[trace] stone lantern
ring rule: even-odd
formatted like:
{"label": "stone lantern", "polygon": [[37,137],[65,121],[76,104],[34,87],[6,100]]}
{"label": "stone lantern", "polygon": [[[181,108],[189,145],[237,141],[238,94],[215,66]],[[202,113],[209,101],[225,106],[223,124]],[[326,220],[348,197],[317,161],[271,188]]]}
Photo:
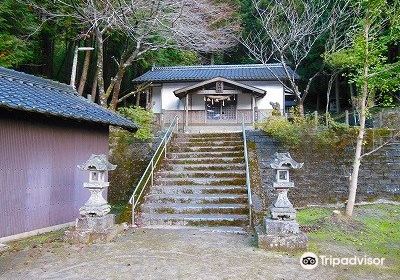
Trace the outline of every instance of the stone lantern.
{"label": "stone lantern", "polygon": [[89,171],[89,182],[84,183],[84,187],[88,189],[90,193],[90,197],[83,207],[79,208],[79,213],[83,216],[99,217],[104,216],[110,212],[111,207],[107,202],[102,195],[104,189],[109,186],[109,182],[105,181],[106,173],[110,170],[115,170],[116,166],[110,163],[107,159],[105,155],[96,155],[92,154],[90,158],[83,164],[77,167],[80,169]]}
{"label": "stone lantern", "polygon": [[78,167],[80,170],[89,170],[89,177],[88,182],[84,183],[84,188],[88,189],[90,193],[90,196],[88,200],[79,210],[81,217],[76,219],[75,228],[66,232],[65,237],[67,241],[81,243],[106,242],[111,240],[120,232],[126,228],[126,225],[115,225],[115,217],[113,214],[109,214],[111,208],[102,194],[103,190],[110,185],[106,178],[107,172],[116,169],[116,165],[111,164],[107,159],[106,155],[96,155],[92,154],[86,162]]}
{"label": "stone lantern", "polygon": [[291,250],[306,248],[308,239],[305,234],[300,231],[299,226],[295,219],[296,217],[296,211],[287,196],[288,190],[294,187],[294,183],[290,181],[289,169],[298,169],[302,167],[304,163],[299,163],[294,160],[289,153],[276,153],[270,165],[271,168],[275,170],[275,181],[272,185],[277,194],[277,198],[270,208],[270,214],[264,218],[264,227],[257,232],[259,247],[266,249]]}
{"label": "stone lantern", "polygon": [[290,153],[276,153],[274,159],[270,165],[271,168],[275,170],[276,174],[276,180],[277,181],[273,182],[273,187],[277,193],[277,199],[273,204],[271,208],[271,218],[277,220],[294,220],[296,217],[296,212],[292,205],[287,196],[288,190],[294,187],[294,183],[290,181],[289,169],[298,169],[302,167],[304,163],[299,163],[292,159]]}

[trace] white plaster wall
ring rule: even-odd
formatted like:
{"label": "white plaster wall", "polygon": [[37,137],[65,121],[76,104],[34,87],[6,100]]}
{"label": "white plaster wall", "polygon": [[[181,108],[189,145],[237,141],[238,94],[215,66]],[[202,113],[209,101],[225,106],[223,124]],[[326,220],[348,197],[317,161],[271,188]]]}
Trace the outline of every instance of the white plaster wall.
{"label": "white plaster wall", "polygon": [[273,109],[269,102],[278,102],[280,105],[281,110],[284,106],[284,91],[283,87],[279,82],[271,81],[246,81],[245,84],[253,86],[264,90],[268,93],[262,98],[257,98],[256,101],[257,107],[262,110],[267,109]]}
{"label": "white plaster wall", "polygon": [[189,82],[185,83],[166,83],[162,84],[161,92],[162,100],[162,109],[167,110],[179,110],[177,109],[183,110],[184,108],[184,100],[180,101],[174,94],[174,91],[178,89],[183,88],[194,84],[196,84],[192,82]]}
{"label": "white plaster wall", "polygon": [[156,86],[158,87],[153,87],[152,92],[152,109],[154,113],[161,113],[162,107],[161,89],[161,86]]}

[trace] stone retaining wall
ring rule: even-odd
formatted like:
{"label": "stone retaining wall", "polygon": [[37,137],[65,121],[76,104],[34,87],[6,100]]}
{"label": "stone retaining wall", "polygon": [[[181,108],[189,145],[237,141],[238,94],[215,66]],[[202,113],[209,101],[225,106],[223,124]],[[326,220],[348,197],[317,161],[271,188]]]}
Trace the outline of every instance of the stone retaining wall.
{"label": "stone retaining wall", "polygon": [[116,170],[112,171],[109,176],[110,186],[108,190],[108,198],[110,203],[128,203],[130,197],[133,192],[134,188],[145,170],[162,138],[165,131],[159,131],[152,140],[146,142],[134,139],[129,143],[116,139],[111,133],[110,140],[110,162],[117,165]]}
{"label": "stone retaining wall", "polygon": [[[289,151],[294,159],[299,162],[304,162],[304,168],[291,172],[291,177],[295,184],[295,188],[289,192],[289,196],[296,207],[303,206],[310,204],[321,204],[343,202],[347,199],[348,189],[348,179],[347,175],[351,167],[353,149],[349,149],[343,153],[339,153],[335,151],[323,152],[316,152],[310,147],[305,147],[300,151]],[[392,145],[388,145],[372,155],[365,158],[362,163],[360,172],[357,196],[357,201],[369,201],[381,198],[393,199],[398,200],[400,197],[400,143],[393,143]],[[284,152],[288,151],[278,143],[261,131],[248,131],[248,141],[253,141],[256,143],[258,159],[263,187],[267,193],[269,198],[273,197],[272,183],[275,177],[273,170],[269,167],[269,163],[275,152]]]}

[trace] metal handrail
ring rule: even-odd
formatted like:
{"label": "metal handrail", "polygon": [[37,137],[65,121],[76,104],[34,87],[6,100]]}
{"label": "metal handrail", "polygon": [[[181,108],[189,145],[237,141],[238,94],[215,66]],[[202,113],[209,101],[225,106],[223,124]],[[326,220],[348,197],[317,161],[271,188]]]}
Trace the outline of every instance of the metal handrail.
{"label": "metal handrail", "polygon": [[251,188],[250,173],[248,156],[247,145],[246,137],[245,120],[244,115],[242,115],[242,130],[244,146],[244,156],[245,160],[246,176],[246,186],[248,198],[249,214],[249,221],[251,227],[252,225],[252,199]]}
{"label": "metal handrail", "polygon": [[129,202],[132,206],[132,225],[136,224],[135,223],[135,209],[138,205],[146,187],[150,181],[152,187],[154,183],[154,171],[163,153],[166,158],[167,150],[167,146],[170,141],[174,131],[177,131],[178,127],[178,116],[175,116],[171,124],[162,139],[149,163],[142,176],[135,188]]}

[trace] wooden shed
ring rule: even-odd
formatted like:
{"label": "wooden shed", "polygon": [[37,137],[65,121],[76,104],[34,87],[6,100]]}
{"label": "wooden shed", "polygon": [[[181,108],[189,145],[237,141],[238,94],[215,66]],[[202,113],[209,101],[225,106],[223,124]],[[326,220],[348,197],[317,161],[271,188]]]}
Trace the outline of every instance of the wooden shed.
{"label": "wooden shed", "polygon": [[33,234],[42,231],[55,229],[73,221],[79,215],[78,210],[88,198],[88,191],[82,187],[83,182],[87,180],[87,174],[77,169],[77,165],[86,161],[91,154],[108,154],[109,149],[108,138],[110,125],[119,127],[133,131],[137,130],[136,124],[78,95],[74,89],[67,85],[0,67],[0,242],[17,236]]}

